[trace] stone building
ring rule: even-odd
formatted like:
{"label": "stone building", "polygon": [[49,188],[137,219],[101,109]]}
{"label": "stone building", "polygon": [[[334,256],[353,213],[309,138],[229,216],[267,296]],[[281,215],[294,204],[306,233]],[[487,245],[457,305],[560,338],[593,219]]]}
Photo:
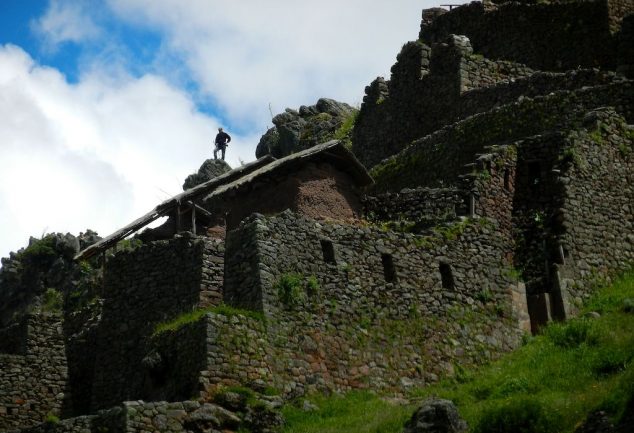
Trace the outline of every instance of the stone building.
{"label": "stone building", "polygon": [[[143,245],[108,256],[100,298],[85,308],[59,316],[32,315],[0,332],[0,430],[33,426],[53,415],[65,418],[53,428],[58,432],[188,430],[222,388],[236,384],[254,389],[275,388],[285,399],[313,391],[345,391],[364,388],[398,392],[431,383],[461,367],[481,364],[515,348],[523,336],[551,320],[566,319],[592,292],[594,282],[634,263],[634,212],[633,81],[624,74],[626,42],[634,6],[627,0],[539,4],[471,4],[448,11],[423,11],[421,40],[404,45],[388,81],[378,78],[368,87],[353,133],[353,153],[334,140],[279,159],[268,156],[219,176],[166,201],[147,214],[78,254],[78,260],[91,260],[161,216],[169,217],[161,227],[142,232]],[[548,54],[531,49],[539,32],[559,39]],[[577,18],[592,25],[594,40],[562,25]],[[537,24],[520,31],[508,24],[522,14]],[[198,318],[171,328],[160,327],[193,312]],[[579,41],[574,50],[568,51],[570,40]],[[45,431],[43,425],[21,431]]]}

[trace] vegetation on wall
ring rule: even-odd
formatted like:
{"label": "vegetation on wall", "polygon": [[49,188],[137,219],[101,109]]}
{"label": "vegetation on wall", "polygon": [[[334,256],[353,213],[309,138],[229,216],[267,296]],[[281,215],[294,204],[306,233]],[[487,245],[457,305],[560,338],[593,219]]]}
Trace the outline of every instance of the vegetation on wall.
{"label": "vegetation on wall", "polygon": [[334,134],[334,138],[341,141],[347,149],[352,149],[352,132],[357,119],[359,114],[359,110],[354,110],[343,122],[340,127],[336,130]]}
{"label": "vegetation on wall", "polygon": [[262,313],[250,310],[235,308],[222,303],[221,305],[204,308],[199,308],[189,312],[180,315],[168,321],[162,322],[155,326],[153,334],[154,336],[166,332],[175,331],[189,324],[196,322],[209,313],[231,316],[239,315],[251,318],[257,320],[264,320],[264,317]]}
{"label": "vegetation on wall", "polygon": [[302,273],[290,272],[281,275],[275,284],[273,289],[277,292],[278,297],[282,304],[288,308],[297,306],[318,295],[319,289],[319,284],[315,275],[305,276]]}
{"label": "vegetation on wall", "polygon": [[286,433],[338,432],[402,432],[403,424],[418,402],[430,396],[436,396],[454,401],[474,432],[483,433],[526,432],[530,433],[571,432],[591,413],[602,409],[617,423],[623,418],[626,408],[634,404],[634,272],[630,272],[610,286],[598,292],[586,305],[584,312],[598,312],[599,318],[583,315],[564,323],[550,324],[539,336],[526,338],[524,346],[495,363],[476,371],[466,371],[458,365],[454,377],[425,388],[413,390],[409,397],[413,403],[408,405],[395,405],[378,395],[357,392],[344,396],[325,397],[315,396],[309,399],[318,409],[307,414],[297,405],[289,405],[284,410],[287,420]]}

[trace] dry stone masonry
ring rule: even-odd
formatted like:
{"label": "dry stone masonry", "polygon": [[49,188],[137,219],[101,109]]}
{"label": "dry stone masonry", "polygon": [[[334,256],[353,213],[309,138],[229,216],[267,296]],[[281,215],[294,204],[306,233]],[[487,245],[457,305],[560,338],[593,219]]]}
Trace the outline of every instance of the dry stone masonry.
{"label": "dry stone masonry", "polygon": [[[634,3],[630,0],[471,3],[448,11],[437,8],[423,11],[419,40],[404,44],[387,80],[380,76],[366,87],[361,110],[328,99],[279,114],[258,145],[258,161],[225,173],[228,167],[208,161],[186,181],[184,193],[156,207],[169,221],[131,241],[115,234],[102,240],[94,234],[48,236],[3,260],[0,272],[0,432],[101,433],[279,431],[283,421],[277,410],[284,400],[313,392],[343,392],[361,388],[398,393],[456,374],[455,369],[482,364],[518,347],[524,334],[538,331],[546,322],[572,317],[601,281],[634,265],[634,92],[632,52],[634,45]],[[438,400],[407,423],[410,430],[441,413]],[[454,431],[466,428],[456,420]]]}

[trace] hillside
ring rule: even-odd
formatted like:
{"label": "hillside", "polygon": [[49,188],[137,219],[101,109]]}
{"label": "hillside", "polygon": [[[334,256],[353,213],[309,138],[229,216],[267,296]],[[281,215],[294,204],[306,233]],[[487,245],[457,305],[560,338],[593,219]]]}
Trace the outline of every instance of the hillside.
{"label": "hillside", "polygon": [[[589,414],[601,411],[610,422],[620,426],[616,431],[631,432],[634,414],[634,274],[630,272],[610,286],[601,288],[585,307],[581,316],[564,324],[551,324],[538,336],[527,339],[521,348],[486,367],[475,370],[458,370],[455,376],[436,385],[410,391],[408,402],[368,394],[358,393],[343,397],[313,397],[308,400],[301,400],[284,409],[288,424],[284,431],[296,433],[381,432],[400,432],[416,406],[415,402],[434,396],[451,400],[456,403],[460,413],[475,432],[572,432],[584,422]],[[310,400],[313,410],[307,411],[301,408]]]}

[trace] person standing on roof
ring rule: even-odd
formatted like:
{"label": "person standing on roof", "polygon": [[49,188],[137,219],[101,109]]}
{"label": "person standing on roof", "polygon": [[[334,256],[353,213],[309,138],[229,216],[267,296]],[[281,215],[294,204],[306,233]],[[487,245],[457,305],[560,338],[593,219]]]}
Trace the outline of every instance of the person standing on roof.
{"label": "person standing on roof", "polygon": [[214,159],[217,159],[217,154],[218,150],[221,150],[221,157],[223,161],[225,158],[225,151],[228,144],[231,140],[231,137],[225,132],[221,126],[218,130],[219,131],[215,138],[215,142]]}

